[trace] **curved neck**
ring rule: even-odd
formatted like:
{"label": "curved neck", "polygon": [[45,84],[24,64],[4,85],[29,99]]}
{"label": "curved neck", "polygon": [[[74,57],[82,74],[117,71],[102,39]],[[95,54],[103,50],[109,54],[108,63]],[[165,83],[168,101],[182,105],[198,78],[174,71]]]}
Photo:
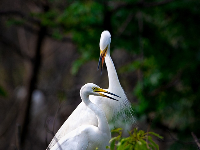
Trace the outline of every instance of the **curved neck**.
{"label": "curved neck", "polygon": [[117,87],[121,87],[121,85],[119,81],[117,73],[113,62],[110,56],[110,54],[108,54],[107,56],[106,54],[105,61],[107,68],[109,83],[109,88],[111,91],[112,93],[112,89],[115,89]]}
{"label": "curved neck", "polygon": [[83,94],[81,96],[82,100],[86,105],[88,107],[94,112],[98,120],[98,126],[99,130],[103,132],[104,133],[109,133],[110,131],[107,120],[102,110],[96,105],[92,103],[89,99],[89,95]]}

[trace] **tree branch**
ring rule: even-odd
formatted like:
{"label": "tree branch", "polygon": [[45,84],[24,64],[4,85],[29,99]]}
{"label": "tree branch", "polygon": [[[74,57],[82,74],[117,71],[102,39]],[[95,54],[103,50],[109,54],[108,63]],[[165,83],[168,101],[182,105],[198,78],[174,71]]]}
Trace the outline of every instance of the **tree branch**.
{"label": "tree branch", "polygon": [[150,2],[145,2],[143,3],[143,7],[152,7],[164,5],[169,3],[175,0],[162,0],[164,1],[156,2],[152,2],[148,3]]}
{"label": "tree branch", "polygon": [[[37,29],[27,24],[20,25],[25,28],[24,29],[34,34],[37,34],[39,31],[39,29]],[[63,38],[58,41],[67,42],[73,43],[74,42],[71,38],[64,36],[65,37],[61,37]],[[49,32],[51,31],[46,31],[45,35],[46,33],[46,37],[47,36],[54,39],[56,38],[53,38],[53,33]]]}
{"label": "tree branch", "polygon": [[131,21],[133,19],[134,15],[133,13],[130,13],[127,17],[126,19],[122,24],[118,30],[117,35],[118,33],[118,37],[119,36],[124,32],[128,25]]}
{"label": "tree branch", "polygon": [[16,10],[9,10],[5,11],[0,11],[0,16],[15,16],[26,19],[26,20],[31,22],[34,23],[35,23],[39,25],[41,24],[40,20],[30,17],[24,13],[20,11]]}
{"label": "tree branch", "polygon": [[114,6],[114,9],[111,10],[112,12],[113,13],[122,8],[131,9],[138,7],[141,8],[153,7],[158,6],[164,5],[174,1],[175,0],[162,0],[164,1],[156,2],[148,2],[140,1],[136,3],[129,3],[121,2],[116,5],[111,2],[110,5],[110,6]]}
{"label": "tree branch", "polygon": [[32,58],[30,56],[23,52],[21,50],[18,46],[6,37],[2,35],[0,35],[0,42],[6,46],[10,47],[11,49],[12,50],[18,55],[23,58],[29,61],[32,61]]}
{"label": "tree branch", "polygon": [[198,149],[200,150],[200,144],[198,139],[194,133],[192,131],[191,133],[192,135],[196,144],[197,144]]}
{"label": "tree branch", "polygon": [[[24,27],[24,29],[31,32],[32,33],[37,34],[39,31],[39,29],[35,28],[29,24],[32,23],[33,23],[37,25],[42,26],[41,21],[37,19],[30,17],[24,13],[20,11],[16,10],[9,10],[5,11],[0,11],[0,16],[13,16],[22,18],[31,23],[27,24],[29,23],[25,23],[22,25],[20,26]],[[71,38],[67,37],[63,37],[61,40],[61,41],[66,42],[73,42],[73,40]],[[53,38],[53,34],[51,32],[47,31],[45,32],[47,33],[45,33],[48,37]]]}

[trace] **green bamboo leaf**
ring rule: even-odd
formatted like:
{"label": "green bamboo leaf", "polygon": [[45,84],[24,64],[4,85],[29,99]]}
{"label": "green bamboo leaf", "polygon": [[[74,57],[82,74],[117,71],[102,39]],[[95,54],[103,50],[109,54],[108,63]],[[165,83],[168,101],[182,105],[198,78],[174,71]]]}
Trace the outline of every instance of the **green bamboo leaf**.
{"label": "green bamboo leaf", "polygon": [[108,142],[110,143],[118,138],[116,137],[115,137],[111,138],[112,139]]}
{"label": "green bamboo leaf", "polygon": [[123,129],[121,128],[118,128],[114,129],[110,132],[114,133],[118,133],[122,132]]}
{"label": "green bamboo leaf", "polygon": [[151,146],[155,147],[155,149],[159,150],[159,146],[153,141],[151,136],[148,136],[148,141],[151,143],[148,145],[153,145]]}
{"label": "green bamboo leaf", "polygon": [[139,142],[138,140],[135,146],[135,150],[148,150],[147,146],[145,141],[141,139]]}
{"label": "green bamboo leaf", "polygon": [[163,137],[156,133],[152,132],[149,132],[147,133],[155,136],[161,139],[163,139]]}
{"label": "green bamboo leaf", "polygon": [[[117,141],[115,139],[114,140],[112,140],[113,138],[112,138],[109,143],[110,143],[110,149],[113,150],[115,149],[115,142]],[[112,140],[112,141],[111,141]]]}
{"label": "green bamboo leaf", "polygon": [[157,150],[152,144],[148,144],[149,148],[152,150]]}

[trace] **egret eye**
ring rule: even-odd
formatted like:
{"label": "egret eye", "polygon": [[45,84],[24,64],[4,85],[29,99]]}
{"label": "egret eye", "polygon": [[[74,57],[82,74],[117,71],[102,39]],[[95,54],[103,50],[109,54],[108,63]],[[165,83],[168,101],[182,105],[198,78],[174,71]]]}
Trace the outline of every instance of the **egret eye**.
{"label": "egret eye", "polygon": [[92,88],[94,92],[97,88],[96,87],[92,87]]}

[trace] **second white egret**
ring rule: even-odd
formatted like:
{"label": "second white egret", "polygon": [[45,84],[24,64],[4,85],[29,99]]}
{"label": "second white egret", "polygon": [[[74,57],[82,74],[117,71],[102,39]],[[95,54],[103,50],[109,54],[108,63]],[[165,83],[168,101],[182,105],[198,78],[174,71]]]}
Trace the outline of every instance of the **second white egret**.
{"label": "second white egret", "polygon": [[53,150],[58,150],[62,149],[73,150],[93,150],[97,149],[101,150],[105,150],[107,145],[109,145],[109,141],[111,138],[111,133],[109,128],[108,123],[103,111],[96,105],[92,103],[89,99],[89,95],[92,95],[106,97],[113,100],[118,101],[118,100],[114,98],[104,94],[102,93],[106,93],[109,94],[113,96],[120,97],[118,96],[102,89],[98,86],[92,83],[88,83],[83,86],[80,91],[80,95],[82,100],[86,106],[94,112],[96,116],[98,121],[98,125],[97,126],[91,125],[82,125],[64,136],[50,149]]}

